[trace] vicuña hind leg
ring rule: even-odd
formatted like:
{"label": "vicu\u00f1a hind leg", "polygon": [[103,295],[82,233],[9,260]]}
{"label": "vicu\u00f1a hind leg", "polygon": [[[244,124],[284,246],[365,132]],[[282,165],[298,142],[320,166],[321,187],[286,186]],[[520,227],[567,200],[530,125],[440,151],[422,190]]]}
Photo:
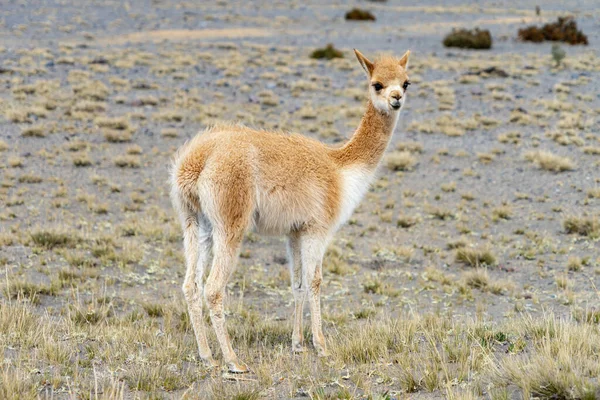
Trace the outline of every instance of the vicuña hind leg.
{"label": "vicu\u00f1a hind leg", "polygon": [[223,302],[225,295],[225,291],[227,282],[234,269],[238,256],[242,235],[236,235],[235,240],[218,235],[213,236],[214,244],[214,257],[210,273],[207,279],[205,287],[205,294],[210,314],[211,321],[225,361],[230,372],[239,373],[249,372],[247,366],[239,361],[231,345],[230,339],[225,325],[224,306]]}
{"label": "vicu\u00f1a hind leg", "polygon": [[322,330],[322,324],[320,304],[320,289],[322,281],[322,260],[327,246],[328,240],[327,235],[304,235],[301,240],[301,251],[304,276],[304,284],[308,292],[308,297],[311,314],[311,328],[313,336],[313,343],[319,356],[328,356],[325,340]]}
{"label": "vicu\u00f1a hind leg", "polygon": [[214,367],[219,365],[213,358],[207,339],[205,329],[205,324],[203,318],[203,293],[204,277],[206,269],[210,260],[210,253],[212,245],[210,226],[201,216],[200,219],[195,212],[189,211],[184,219],[184,246],[187,268],[183,288],[184,297],[188,305],[188,310],[193,329],[196,337],[200,358],[210,367]]}
{"label": "vicu\u00f1a hind leg", "polygon": [[294,298],[294,322],[292,338],[292,351],[298,353],[304,351],[303,344],[303,334],[302,330],[304,303],[306,296],[306,287],[303,283],[302,271],[301,248],[300,235],[295,232],[289,235],[288,248],[288,252],[292,290]]}

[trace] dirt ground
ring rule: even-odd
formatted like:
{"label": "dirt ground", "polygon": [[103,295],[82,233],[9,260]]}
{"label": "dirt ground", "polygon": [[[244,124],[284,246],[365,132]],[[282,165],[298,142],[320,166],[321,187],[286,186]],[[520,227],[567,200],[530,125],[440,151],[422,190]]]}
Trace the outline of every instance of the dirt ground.
{"label": "dirt ground", "polygon": [[[538,16],[533,1],[432,2],[278,2],[67,1],[7,2],[0,7],[0,342],[3,348],[0,398],[412,398],[600,398],[600,94],[600,12],[591,1],[544,1]],[[337,233],[324,261],[323,310],[331,357],[319,360],[310,345],[302,356],[290,355],[292,302],[284,239],[248,233],[238,267],[228,286],[228,324],[235,348],[254,373],[233,381],[201,365],[181,292],[184,270],[180,229],[169,200],[168,174],[171,157],[178,146],[212,123],[235,120],[254,127],[302,133],[332,144],[344,142],[358,125],[365,106],[367,82],[351,48],[371,57],[379,53],[412,54],[408,71],[412,83],[400,121],[375,182],[348,224]],[[567,55],[557,66],[549,43],[526,43],[516,40],[519,27],[552,21],[562,15],[573,15],[589,40],[589,46],[560,45]],[[452,28],[477,26],[491,30],[494,41],[491,51],[444,49],[442,39]],[[310,52],[330,42],[343,51],[344,58],[327,61],[310,59]],[[375,22],[346,21],[343,14],[355,5],[368,9],[378,18]]]}

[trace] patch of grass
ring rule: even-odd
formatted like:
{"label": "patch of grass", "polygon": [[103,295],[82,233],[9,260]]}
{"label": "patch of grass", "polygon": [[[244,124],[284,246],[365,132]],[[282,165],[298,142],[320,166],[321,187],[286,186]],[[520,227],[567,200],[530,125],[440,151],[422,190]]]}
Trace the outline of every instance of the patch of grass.
{"label": "patch of grass", "polygon": [[179,136],[177,129],[173,128],[166,128],[161,130],[161,136],[168,138],[175,138]]}
{"label": "patch of grass", "polygon": [[77,167],[87,167],[92,165],[92,161],[90,157],[88,152],[81,152],[83,153],[78,153],[72,156],[73,165]]}
{"label": "patch of grass", "polygon": [[580,44],[587,45],[588,43],[588,38],[583,32],[577,29],[576,21],[571,17],[558,17],[558,21],[551,23],[547,23],[540,28],[532,25],[525,28],[519,29],[518,34],[519,38],[524,41],[538,42],[549,41],[556,41],[565,42],[574,45]]}
{"label": "patch of grass", "polygon": [[27,110],[23,109],[8,109],[5,113],[5,115],[6,119],[14,123],[25,123],[30,121],[29,116]]}
{"label": "patch of grass", "polygon": [[333,44],[329,44],[324,48],[320,48],[315,50],[311,53],[310,57],[314,59],[323,59],[330,60],[336,58],[344,58],[343,52],[342,52],[334,47]]}
{"label": "patch of grass", "polygon": [[594,155],[600,155],[600,146],[584,146],[582,149],[582,150],[585,154]]}
{"label": "patch of grass", "polygon": [[124,130],[106,129],[103,133],[105,139],[109,142],[113,143],[117,143],[130,142],[132,137],[132,132],[128,130]]}
{"label": "patch of grass", "polygon": [[573,316],[576,321],[591,324],[600,324],[600,309],[596,310],[597,309],[590,309],[586,310],[578,310],[574,311]]}
{"label": "patch of grass", "polygon": [[169,122],[179,122],[183,121],[184,117],[184,115],[179,112],[172,110],[165,110],[160,112],[153,115],[153,119],[160,121]]}
{"label": "patch of grass", "polygon": [[455,218],[455,214],[450,210],[439,207],[430,206],[426,208],[426,211],[431,215],[437,219],[444,220],[444,221],[448,220],[453,219]]}
{"label": "patch of grass", "polygon": [[387,155],[386,160],[386,165],[390,170],[397,171],[407,171],[411,169],[416,164],[416,159],[410,152],[406,151],[394,151]]}
{"label": "patch of grass", "polygon": [[34,244],[45,249],[50,250],[56,248],[73,248],[82,240],[77,235],[62,231],[56,230],[46,230],[41,229],[30,232],[30,237]]}
{"label": "patch of grass", "polygon": [[104,101],[109,97],[110,91],[106,85],[103,82],[95,80],[89,80],[77,86],[72,87],[74,92],[79,98],[87,100],[98,101]]}
{"label": "patch of grass", "polygon": [[154,96],[145,96],[140,98],[134,102],[137,106],[137,104],[144,106],[155,106],[159,104],[159,99]]}
{"label": "patch of grass", "polygon": [[138,155],[143,153],[143,150],[141,146],[137,145],[132,145],[128,147],[127,146],[126,152],[127,154],[134,155]]}
{"label": "patch of grass", "polygon": [[104,102],[90,101],[85,100],[77,103],[73,106],[73,110],[78,112],[95,113],[101,113],[106,111],[106,105]]}
{"label": "patch of grass", "polygon": [[370,11],[358,8],[353,8],[353,9],[345,13],[345,20],[366,21],[375,21],[376,19],[375,17]]}
{"label": "patch of grass", "polygon": [[421,143],[417,142],[398,142],[395,149],[401,152],[403,151],[407,151],[413,153],[422,153],[423,151],[423,146]]}
{"label": "patch of grass", "polygon": [[399,215],[397,221],[397,226],[403,228],[409,228],[417,224],[419,220],[415,217],[406,215]]}
{"label": "patch of grass", "polygon": [[538,151],[527,152],[524,156],[526,160],[536,164],[540,168],[549,171],[555,172],[559,172],[570,171],[575,169],[575,164],[568,158],[559,156],[547,151],[543,151]]}
{"label": "patch of grass", "polygon": [[164,365],[135,365],[126,372],[124,379],[132,390],[136,391],[155,392],[161,389],[168,391],[172,391],[185,388],[190,385],[192,377],[191,373],[184,373],[168,368]]}
{"label": "patch of grass", "polygon": [[487,248],[483,247],[477,248],[468,247],[464,246],[456,250],[456,262],[464,264],[468,266],[475,267],[479,267],[483,265],[492,266],[496,264],[496,258],[492,252]]}
{"label": "patch of grass", "polygon": [[492,216],[494,220],[507,220],[511,219],[513,212],[511,207],[507,205],[503,205],[495,208],[492,211]]}
{"label": "patch of grass", "polygon": [[333,274],[342,276],[347,275],[353,272],[353,270],[344,259],[342,249],[336,246],[332,245],[328,248],[323,261],[323,270]]}
{"label": "patch of grass", "polygon": [[94,121],[97,126],[103,128],[107,128],[117,130],[127,130],[131,129],[129,121],[123,117],[116,117],[112,118],[106,117],[99,117]]}
{"label": "patch of grass", "polygon": [[399,293],[398,290],[394,289],[389,283],[390,282],[385,282],[378,278],[379,277],[375,277],[366,280],[363,284],[363,290],[365,293],[374,294],[384,295],[392,297],[397,297]]}
{"label": "patch of grass", "polygon": [[131,155],[127,154],[129,155],[122,155],[115,157],[114,161],[116,166],[120,167],[121,168],[139,168],[141,165],[140,157],[136,155]]}
{"label": "patch of grass", "polygon": [[376,315],[376,310],[372,308],[362,308],[352,314],[357,319],[368,319],[373,316]]}
{"label": "patch of grass", "polygon": [[28,183],[32,184],[41,183],[43,180],[43,178],[36,175],[27,174],[23,175],[20,175],[18,179],[19,183]]}
{"label": "patch of grass", "polygon": [[0,371],[0,398],[7,400],[16,400],[37,398],[39,395],[37,388],[39,386],[39,382],[35,382],[23,366],[18,365],[14,366],[9,363],[5,363]]}
{"label": "patch of grass", "polygon": [[489,284],[489,275],[485,269],[477,268],[474,270],[465,272],[463,275],[463,278],[466,284],[471,287],[483,290],[487,288]]}
{"label": "patch of grass", "polygon": [[80,325],[97,325],[107,320],[113,313],[112,305],[109,303],[103,303],[94,307],[93,303],[85,307],[76,304],[70,306],[68,318],[74,323]]}
{"label": "patch of grass", "polygon": [[594,188],[587,191],[587,197],[590,198],[600,199],[600,188]]}
{"label": "patch of grass", "polygon": [[567,265],[567,269],[570,271],[575,271],[573,272],[581,271],[583,267],[583,263],[581,258],[576,256],[573,256],[568,259]]}
{"label": "patch of grass", "polygon": [[493,365],[491,375],[494,384],[499,386],[514,385],[522,391],[538,398],[571,399],[594,399],[600,387],[596,379],[600,371],[600,355],[597,344],[600,340],[600,336],[596,328],[588,324],[575,324],[571,321],[563,320],[553,317],[544,317],[541,322],[528,320],[521,321],[515,324],[521,335],[534,334],[534,339],[527,352],[515,357],[506,357],[499,361],[498,365]]}
{"label": "patch of grass", "polygon": [[453,47],[471,49],[490,49],[492,46],[492,38],[489,30],[480,30],[476,27],[474,30],[462,29],[457,30],[455,29],[444,38],[443,43],[445,47]]}
{"label": "patch of grass", "polygon": [[144,303],[142,306],[148,315],[149,316],[154,318],[161,317],[164,315],[164,308],[162,304],[154,303]]}
{"label": "patch of grass", "polygon": [[22,129],[21,134],[24,137],[37,137],[41,138],[46,136],[45,132],[43,127],[39,125],[37,125],[28,127]]}
{"label": "patch of grass", "polygon": [[287,346],[291,346],[291,327],[286,323],[265,319],[263,315],[253,311],[241,311],[237,319],[228,324],[227,328],[232,341],[240,345],[266,347],[281,345]]}
{"label": "patch of grass", "polygon": [[12,168],[19,168],[23,167],[23,159],[20,157],[12,156],[8,158],[8,165]]}
{"label": "patch of grass", "polygon": [[6,296],[14,299],[21,298],[30,299],[35,303],[39,302],[38,295],[47,295],[54,296],[58,293],[58,289],[56,286],[39,284],[27,281],[14,281],[9,284],[5,290]]}
{"label": "patch of grass", "polygon": [[597,217],[589,216],[569,216],[563,220],[563,226],[567,234],[568,233],[573,233],[592,238],[596,238],[600,237],[600,223]]}

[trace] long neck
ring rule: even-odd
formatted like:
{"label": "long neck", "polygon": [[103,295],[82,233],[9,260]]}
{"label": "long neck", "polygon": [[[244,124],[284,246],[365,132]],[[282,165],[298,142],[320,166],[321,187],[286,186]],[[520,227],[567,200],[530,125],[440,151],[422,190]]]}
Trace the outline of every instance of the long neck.
{"label": "long neck", "polygon": [[358,128],[352,137],[343,147],[336,149],[334,156],[342,166],[355,165],[360,165],[365,167],[370,170],[374,170],[381,160],[397,123],[399,112],[393,112],[386,114],[379,111],[375,108],[370,100],[367,105],[366,111],[360,123]]}

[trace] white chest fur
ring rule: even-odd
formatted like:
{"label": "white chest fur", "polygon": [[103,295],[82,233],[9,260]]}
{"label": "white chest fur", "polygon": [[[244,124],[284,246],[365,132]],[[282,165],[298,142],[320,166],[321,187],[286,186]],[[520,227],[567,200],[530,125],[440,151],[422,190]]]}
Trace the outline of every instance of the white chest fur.
{"label": "white chest fur", "polygon": [[361,167],[351,167],[342,169],[341,174],[341,204],[336,229],[347,221],[351,216],[354,210],[358,205],[364,196],[368,189],[374,176],[373,172]]}

